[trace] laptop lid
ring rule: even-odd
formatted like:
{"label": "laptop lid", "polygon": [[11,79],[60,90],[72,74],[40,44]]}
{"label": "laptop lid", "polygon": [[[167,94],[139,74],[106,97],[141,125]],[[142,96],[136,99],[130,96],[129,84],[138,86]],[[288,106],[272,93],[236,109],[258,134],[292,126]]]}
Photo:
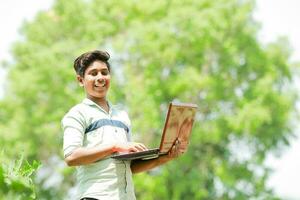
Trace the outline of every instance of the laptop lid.
{"label": "laptop lid", "polygon": [[169,105],[169,107],[163,131],[163,133],[160,146],[160,153],[165,154],[163,153],[167,153],[176,142],[180,142],[181,144],[188,145],[189,143],[189,139],[193,124],[195,119],[196,111],[198,106],[196,104],[171,102]]}
{"label": "laptop lid", "polygon": [[158,157],[160,155],[167,154],[175,142],[179,141],[183,144],[188,145],[189,138],[194,120],[196,112],[197,106],[196,104],[181,103],[177,103],[171,102],[168,109],[163,131],[161,139],[160,148],[150,149],[145,151],[137,152],[123,153],[111,156],[113,158],[123,160],[146,159],[150,159]]}

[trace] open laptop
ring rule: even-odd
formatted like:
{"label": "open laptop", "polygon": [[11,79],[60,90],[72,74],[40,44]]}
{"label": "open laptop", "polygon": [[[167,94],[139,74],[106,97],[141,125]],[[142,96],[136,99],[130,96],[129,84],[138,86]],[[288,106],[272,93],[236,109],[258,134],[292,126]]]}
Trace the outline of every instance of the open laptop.
{"label": "open laptop", "polygon": [[197,108],[197,104],[185,103],[180,103],[170,102],[166,118],[159,148],[151,149],[143,151],[137,152],[121,153],[111,156],[112,158],[122,160],[131,160],[140,159],[144,160],[156,158],[169,152],[174,144],[178,142],[185,145],[189,145],[189,138],[192,128],[196,113]]}

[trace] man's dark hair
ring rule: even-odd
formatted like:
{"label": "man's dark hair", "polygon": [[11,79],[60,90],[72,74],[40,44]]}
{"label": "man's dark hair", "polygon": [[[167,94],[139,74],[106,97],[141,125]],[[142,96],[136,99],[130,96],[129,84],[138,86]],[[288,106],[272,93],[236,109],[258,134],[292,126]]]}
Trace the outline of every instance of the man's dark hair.
{"label": "man's dark hair", "polygon": [[95,61],[101,61],[106,64],[109,71],[110,71],[110,64],[108,61],[110,57],[109,53],[105,51],[95,50],[93,51],[91,51],[84,53],[75,59],[74,64],[74,68],[76,72],[76,74],[81,75],[79,76],[84,77],[84,74],[87,68]]}

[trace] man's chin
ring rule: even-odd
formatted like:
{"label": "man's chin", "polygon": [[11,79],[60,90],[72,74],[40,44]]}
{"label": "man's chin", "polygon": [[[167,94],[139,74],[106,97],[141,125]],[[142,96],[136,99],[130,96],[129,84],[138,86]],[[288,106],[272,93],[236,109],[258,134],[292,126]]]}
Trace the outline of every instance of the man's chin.
{"label": "man's chin", "polygon": [[93,93],[95,94],[89,94],[90,97],[97,99],[101,99],[106,98],[106,93],[100,93],[102,94],[96,93],[97,94]]}

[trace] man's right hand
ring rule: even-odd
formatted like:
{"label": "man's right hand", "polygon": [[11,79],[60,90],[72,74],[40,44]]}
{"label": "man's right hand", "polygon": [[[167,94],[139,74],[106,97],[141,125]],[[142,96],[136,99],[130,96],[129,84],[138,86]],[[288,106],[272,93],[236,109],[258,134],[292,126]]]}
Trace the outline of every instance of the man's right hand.
{"label": "man's right hand", "polygon": [[124,152],[122,153],[127,152],[125,153],[130,152],[137,152],[147,150],[147,148],[144,144],[140,143],[132,142],[129,142],[125,143],[116,143],[115,146],[114,151],[117,152]]}

